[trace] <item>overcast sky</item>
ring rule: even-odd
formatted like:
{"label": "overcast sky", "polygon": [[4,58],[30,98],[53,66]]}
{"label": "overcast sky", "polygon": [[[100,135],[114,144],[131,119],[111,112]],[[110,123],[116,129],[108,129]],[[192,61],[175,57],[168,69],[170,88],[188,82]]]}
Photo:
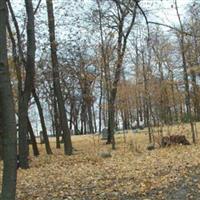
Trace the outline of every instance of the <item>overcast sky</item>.
{"label": "overcast sky", "polygon": [[[175,25],[178,21],[174,4],[174,0],[142,0],[140,4],[144,7],[148,8],[147,9],[147,10],[151,10],[151,17],[153,17],[154,21],[165,23],[172,25]],[[183,15],[188,4],[193,2],[193,0],[177,0],[177,2],[179,10],[181,17],[183,17]]]}
{"label": "overcast sky", "polygon": [[[141,0],[140,3],[141,7],[145,10],[148,16],[148,19],[152,21],[164,23],[172,26],[177,24],[178,20],[174,4],[174,0]],[[54,5],[55,9],[55,14],[56,22],[60,22],[62,21],[65,23],[66,27],[70,27],[71,23],[73,17],[79,15],[81,19],[81,13],[83,13],[85,8],[86,9],[90,9],[93,2],[93,4],[95,4],[95,0],[53,0]],[[194,0],[177,0],[177,3],[179,8],[179,12],[183,20],[184,16],[184,13],[186,10],[188,4],[191,3],[190,4],[194,2]],[[24,0],[11,0],[15,9],[15,14],[19,14],[20,15],[22,9],[23,9],[25,13],[24,4]],[[38,10],[38,14],[36,15],[36,19],[39,13],[40,17],[43,16],[44,20],[45,19],[47,15],[46,14],[46,9],[43,7],[44,8]],[[42,0],[41,6],[46,6],[46,0]],[[33,0],[34,6],[36,6],[39,0]],[[55,28],[58,32],[59,27]],[[63,30],[62,32],[58,34],[64,34]],[[58,8],[58,12],[56,12],[56,8]],[[60,7],[63,8],[61,12]],[[62,13],[68,13],[63,15]],[[61,21],[60,19],[61,16]]]}
{"label": "overcast sky", "polygon": [[[166,22],[170,22],[173,23],[176,19],[176,15],[174,7],[174,0],[141,0],[140,5],[154,11],[154,15],[157,16]],[[180,12],[183,13],[183,10],[188,3],[192,3],[194,1],[192,0],[177,0],[178,5],[180,9]],[[24,4],[24,0],[12,0],[10,1],[14,3],[13,4],[19,7],[19,6]],[[58,3],[66,3],[66,5],[69,4],[70,1],[66,0],[53,0],[55,6]],[[89,4],[93,1],[94,3],[94,0],[80,0],[85,4]],[[42,0],[43,3],[45,3],[45,0]],[[37,2],[38,1],[34,0],[33,2]],[[17,7],[14,8],[17,9]]]}

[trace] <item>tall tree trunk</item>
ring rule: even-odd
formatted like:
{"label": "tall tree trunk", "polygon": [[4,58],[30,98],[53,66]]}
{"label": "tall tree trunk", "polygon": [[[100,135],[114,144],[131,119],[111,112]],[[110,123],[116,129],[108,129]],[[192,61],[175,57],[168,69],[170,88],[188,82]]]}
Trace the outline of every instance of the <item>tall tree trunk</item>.
{"label": "tall tree trunk", "polygon": [[90,134],[91,132],[93,134],[94,133],[93,120],[92,109],[92,105],[91,102],[88,106],[87,104],[88,118],[88,122]]}
{"label": "tall tree trunk", "polygon": [[13,10],[12,6],[10,2],[10,0],[7,0],[8,8],[10,12],[12,20],[13,21],[16,33],[17,41],[18,53],[19,51],[20,60],[23,64],[24,66],[26,65],[26,61],[24,55],[23,48],[22,50],[22,45],[21,36],[18,23]]}
{"label": "tall tree trunk", "polygon": [[189,81],[188,79],[187,66],[185,52],[186,51],[185,44],[184,29],[183,25],[181,21],[180,15],[178,9],[177,0],[175,0],[175,6],[179,22],[181,31],[180,40],[180,49],[182,60],[182,64],[184,77],[185,93],[186,91],[185,101],[187,112],[187,116],[189,119],[190,124],[191,128],[193,144],[194,143],[196,142],[195,131],[194,127],[192,114],[191,105],[190,98],[191,100],[190,94]]}
{"label": "tall tree trunk", "polygon": [[97,130],[96,117],[94,105],[93,103],[92,108],[93,117],[94,125],[94,131],[96,134]]}
{"label": "tall tree trunk", "polygon": [[52,0],[46,0],[48,17],[49,36],[51,49],[51,55],[53,72],[54,90],[55,96],[57,97],[59,113],[61,125],[63,131],[64,145],[64,149],[65,155],[71,155],[72,153],[72,145],[70,131],[68,127],[68,122],[66,114],[66,111],[62,94],[59,78],[59,69],[57,55],[57,47],[55,35],[55,24],[54,19],[53,4]]}
{"label": "tall tree trunk", "polygon": [[27,121],[28,119],[28,130],[30,137],[32,145],[33,152],[34,156],[38,156],[39,155],[39,151],[37,145],[36,139],[33,131],[31,123],[28,117]]}
{"label": "tall tree trunk", "polygon": [[100,86],[100,90],[99,105],[99,133],[101,133],[102,123],[102,103],[103,89],[103,77],[102,73],[103,73],[102,69],[100,69],[101,71],[101,75]]}
{"label": "tall tree trunk", "polygon": [[46,127],[44,118],[43,113],[42,107],[38,96],[36,93],[35,88],[33,88],[32,93],[37,106],[39,115],[42,128],[42,132],[45,145],[47,155],[48,154],[52,154],[52,151],[50,146],[48,137]]}
{"label": "tall tree trunk", "polygon": [[80,130],[80,134],[83,135],[84,133],[83,128],[83,124],[82,113],[81,113],[80,126],[81,124]]}
{"label": "tall tree trunk", "polygon": [[145,68],[144,53],[142,53],[142,59],[143,71],[144,87],[145,97],[144,102],[145,108],[144,110],[146,118],[147,127],[148,127],[149,143],[153,142],[152,141],[152,137],[150,123],[150,117],[149,102],[150,102],[149,97],[148,85],[147,78],[147,69]]}
{"label": "tall tree trunk", "polygon": [[2,131],[3,127],[2,119],[2,115],[1,106],[0,108],[0,160],[4,159],[3,158],[3,129]]}
{"label": "tall tree trunk", "polygon": [[70,103],[70,121],[69,119],[70,123],[70,127],[69,125],[70,130],[72,129],[73,119],[74,121],[73,117],[74,111],[74,105],[75,107],[74,103],[75,105],[74,100],[73,98]]}
{"label": "tall tree trunk", "polygon": [[28,114],[28,106],[31,94],[32,89],[34,84],[35,64],[35,53],[36,49],[35,42],[35,36],[34,17],[32,1],[30,0],[25,0],[25,2],[27,17],[28,21],[27,22],[27,54],[26,69],[26,73],[24,91],[22,92],[19,104],[19,157],[20,167],[24,169],[25,169],[29,168],[28,159],[28,146],[27,142],[28,124],[27,118]]}
{"label": "tall tree trunk", "polygon": [[109,102],[108,109],[108,133],[107,144],[111,144],[112,142],[112,149],[115,149],[115,140],[114,136],[115,122],[115,104],[114,106],[115,101],[115,97],[113,96],[114,94],[112,96],[111,94],[112,98]]}
{"label": "tall tree trunk", "polygon": [[173,70],[170,69],[169,71],[170,75],[171,85],[172,97],[173,103],[174,117],[174,121],[177,122],[178,120],[178,111],[176,106],[175,93],[174,83],[175,85],[174,81],[174,77]]}
{"label": "tall tree trunk", "polygon": [[82,134],[86,134],[87,132],[87,117],[86,108],[85,101],[82,102],[81,111],[81,130]]}
{"label": "tall tree trunk", "polygon": [[17,78],[18,82],[18,99],[20,99],[20,95],[22,90],[22,82],[21,71],[19,57],[17,53],[17,47],[13,33],[11,29],[11,27],[8,19],[7,24],[7,28],[9,35],[12,45],[12,54],[13,62]]}
{"label": "tall tree trunk", "polygon": [[199,121],[200,109],[198,94],[197,90],[198,91],[197,87],[198,88],[196,80],[196,74],[193,73],[191,76],[192,76],[192,91],[193,95],[191,96],[193,96],[194,112],[195,117],[195,121]]}
{"label": "tall tree trunk", "polygon": [[[108,100],[108,138],[107,143],[112,143],[112,149],[115,149],[114,129],[115,127],[115,104],[118,86],[121,76],[123,61],[125,53],[127,46],[127,41],[130,33],[134,24],[136,15],[136,8],[138,7],[134,3],[134,7],[131,13],[131,18],[130,23],[129,25],[125,27],[125,17],[126,19],[128,12],[129,14],[129,10],[124,9],[126,10],[121,9],[121,2],[119,1],[115,1],[115,3],[118,9],[119,14],[118,17],[117,32],[118,30],[117,42],[117,46],[116,51],[117,57],[114,75],[114,79],[112,83],[111,91],[110,92],[110,96]],[[130,6],[130,4],[127,5]]]}
{"label": "tall tree trunk", "polygon": [[54,118],[56,133],[56,148],[58,148],[59,150],[60,146],[60,140],[61,132],[60,127],[59,116],[57,108],[57,105],[55,97],[54,98]]}
{"label": "tall tree trunk", "polygon": [[6,29],[7,17],[6,0],[1,0],[0,3],[0,109],[2,114],[2,118],[3,144],[3,159],[4,163],[3,170],[2,195],[2,200],[15,200],[16,190],[16,158],[17,148],[16,137],[17,133],[16,129],[15,112],[12,93],[11,84],[9,77],[8,65],[7,50],[7,40]]}

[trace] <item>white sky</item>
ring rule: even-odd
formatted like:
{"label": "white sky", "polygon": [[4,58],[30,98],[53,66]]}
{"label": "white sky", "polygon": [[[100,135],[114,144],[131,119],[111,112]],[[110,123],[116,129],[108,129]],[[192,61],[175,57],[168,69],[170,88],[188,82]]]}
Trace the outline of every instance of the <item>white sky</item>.
{"label": "white sky", "polygon": [[[160,22],[171,25],[175,25],[178,21],[176,13],[174,4],[174,0],[141,0],[140,3],[141,7],[145,9],[145,10],[149,10],[152,12],[150,13],[149,14],[149,19],[154,20],[152,21]],[[187,5],[194,2],[194,0],[177,0],[177,2],[179,9],[180,14],[183,18],[183,14]],[[16,14],[18,9],[19,11],[24,5],[24,0],[11,0],[12,4],[13,4],[13,8],[15,8],[15,12]],[[70,9],[70,3],[74,2],[69,0],[53,0],[54,4],[54,6],[58,5],[62,5],[62,4],[66,6],[66,9]],[[93,0],[74,0],[75,3],[76,2],[80,2],[85,5],[89,4],[92,2],[96,2]],[[34,5],[36,5],[39,0],[33,0]],[[45,5],[46,0],[42,0],[42,4]],[[82,9],[78,8],[76,9],[79,11]],[[73,9],[70,11],[73,12]],[[200,0],[196,0],[196,1],[200,1]],[[65,7],[61,6],[64,8],[65,10]]]}
{"label": "white sky", "polygon": [[[178,20],[177,17],[175,8],[174,4],[174,0],[142,0],[140,3],[141,6],[147,8],[147,10],[151,10],[152,12],[153,20],[157,22],[160,22],[172,25],[176,24]],[[188,4],[193,2],[193,0],[177,0],[177,4],[179,9],[180,14],[183,18],[183,14],[185,10],[185,9]]]}

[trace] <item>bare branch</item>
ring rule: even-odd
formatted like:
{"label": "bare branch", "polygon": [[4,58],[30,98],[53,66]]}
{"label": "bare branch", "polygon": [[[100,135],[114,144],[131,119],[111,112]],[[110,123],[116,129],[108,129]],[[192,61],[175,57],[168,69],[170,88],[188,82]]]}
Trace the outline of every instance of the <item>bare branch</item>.
{"label": "bare branch", "polygon": [[39,1],[34,11],[34,16],[36,14],[39,8],[42,1],[43,0],[39,0]]}

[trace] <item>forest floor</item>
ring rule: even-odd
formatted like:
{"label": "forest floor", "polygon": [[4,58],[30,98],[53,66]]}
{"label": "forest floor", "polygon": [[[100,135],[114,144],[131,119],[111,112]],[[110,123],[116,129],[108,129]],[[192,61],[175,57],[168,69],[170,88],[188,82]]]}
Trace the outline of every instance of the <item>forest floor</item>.
{"label": "forest floor", "polygon": [[[72,136],[73,145],[75,149],[73,156],[63,156],[63,149],[56,149],[54,139],[51,139],[51,144],[54,155],[46,156],[44,145],[39,145],[41,155],[37,158],[30,155],[30,169],[26,170],[18,169],[17,192],[17,200],[83,200],[94,200],[98,199],[113,200],[158,200],[162,199],[171,200],[175,199],[180,200],[192,199],[196,200],[200,199],[200,141],[195,145],[186,146],[178,145],[165,148],[158,148],[152,151],[145,150],[148,144],[148,136],[144,131],[141,133],[132,133],[131,131],[125,135],[121,134],[116,135],[116,150],[112,151],[110,145],[105,145],[105,141],[102,141],[97,135],[77,136]],[[188,138],[190,133],[188,126],[183,126],[164,130],[176,134],[180,134],[184,133]],[[107,158],[100,156],[102,152],[110,152],[112,156]]]}

